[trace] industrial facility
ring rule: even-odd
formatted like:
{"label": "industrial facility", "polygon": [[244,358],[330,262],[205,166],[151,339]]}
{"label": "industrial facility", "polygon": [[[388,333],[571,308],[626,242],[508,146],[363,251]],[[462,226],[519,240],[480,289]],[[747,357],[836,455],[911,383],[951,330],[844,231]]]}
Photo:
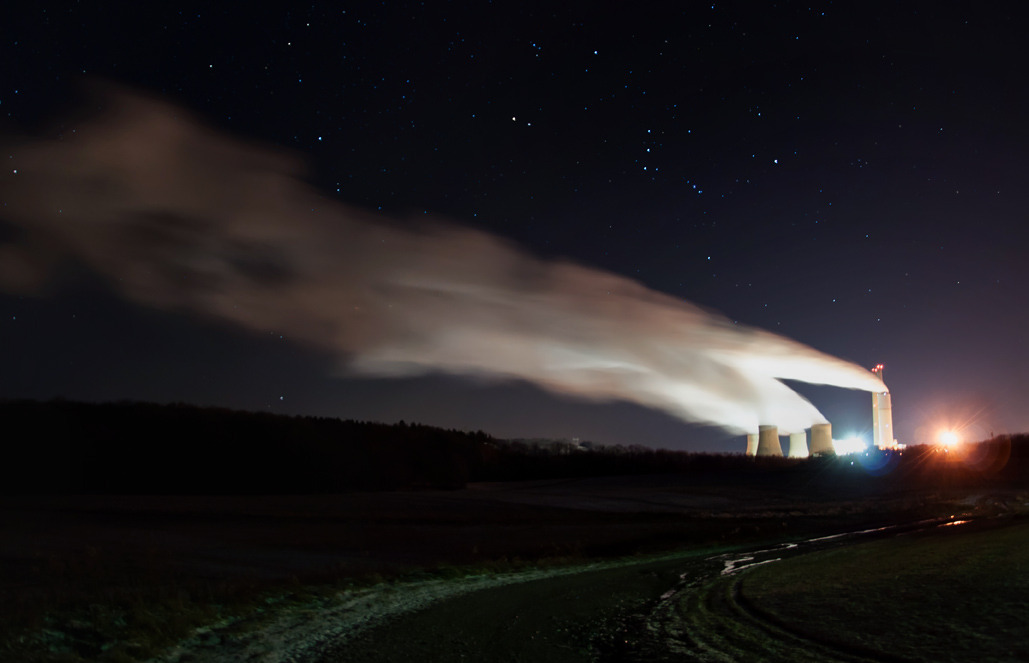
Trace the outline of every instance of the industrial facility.
{"label": "industrial facility", "polygon": [[[894,450],[903,448],[893,436],[891,395],[883,380],[884,364],[878,364],[870,370],[879,378],[883,390],[872,392],[872,414],[873,446],[881,450]],[[788,457],[797,458],[837,453],[833,442],[831,424],[826,422],[812,425],[808,432],[796,432],[789,435]],[[750,456],[784,456],[777,425],[760,425],[757,432],[748,434],[746,454]]]}
{"label": "industrial facility", "polygon": [[884,364],[879,364],[871,370],[879,377],[884,389],[879,392],[873,392],[873,445],[880,449],[897,449],[899,445],[893,435],[892,422],[892,413],[891,396],[883,380]]}

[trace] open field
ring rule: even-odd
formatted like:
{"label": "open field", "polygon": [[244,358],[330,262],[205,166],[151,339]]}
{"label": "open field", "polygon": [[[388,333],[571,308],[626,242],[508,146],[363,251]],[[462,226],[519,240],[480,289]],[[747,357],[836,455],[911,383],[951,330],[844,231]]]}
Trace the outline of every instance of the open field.
{"label": "open field", "polygon": [[[968,492],[867,494],[858,491],[708,484],[673,475],[471,485],[466,490],[310,496],[239,497],[65,496],[3,498],[0,513],[0,604],[4,605],[2,660],[141,660],[163,656],[198,627],[220,623],[217,640],[243,639],[291,610],[329,610],[340,601],[381,581],[447,584],[446,596],[469,574],[509,585],[531,577],[496,580],[512,572],[548,572],[560,569],[588,569],[599,560],[623,559],[630,565],[673,550],[679,555],[730,549],[962,512],[992,513],[1026,501],[1020,494]],[[600,603],[590,609],[610,620],[616,606]],[[591,642],[604,629],[599,626],[582,637]],[[656,598],[645,591],[634,599],[645,603]],[[261,660],[277,660],[274,645]]]}
{"label": "open field", "polygon": [[[422,660],[699,662],[754,661],[765,663],[861,663],[937,661],[1027,660],[1022,634],[1024,581],[1009,582],[1023,570],[1029,525],[1022,516],[964,520],[946,518],[754,548],[696,549],[649,559],[623,560],[460,593],[426,608],[408,611],[380,624],[310,651],[320,663]],[[893,555],[894,564],[873,565],[882,554]],[[957,554],[963,562],[948,566],[946,558]]]}
{"label": "open field", "polygon": [[[693,565],[678,584],[642,612],[628,632],[640,635],[628,651],[610,661],[760,661],[766,663],[853,663],[938,661],[1027,660],[1022,634],[1024,584],[1008,582],[1022,571],[1027,523],[1024,517],[944,519],[838,537],[826,537],[728,553],[712,558],[725,564],[720,571]],[[951,554],[963,555],[954,569],[940,562]],[[892,563],[880,564],[883,553],[894,557]]]}
{"label": "open field", "polygon": [[1020,520],[1006,527],[986,530],[974,523],[954,527],[952,531],[931,531],[811,554],[755,569],[740,582],[740,597],[758,614],[798,635],[882,660],[892,658],[909,661],[976,661],[1029,660],[1029,645],[1025,638],[1025,618],[1029,611],[1029,523]]}

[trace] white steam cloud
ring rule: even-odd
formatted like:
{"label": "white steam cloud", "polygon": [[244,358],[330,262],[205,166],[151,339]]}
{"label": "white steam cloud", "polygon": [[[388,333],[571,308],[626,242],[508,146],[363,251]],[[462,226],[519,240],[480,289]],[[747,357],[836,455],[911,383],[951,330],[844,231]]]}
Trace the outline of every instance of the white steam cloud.
{"label": "white steam cloud", "polygon": [[554,391],[592,399],[622,399],[665,411],[687,421],[714,424],[736,433],[755,432],[759,423],[776,423],[783,433],[798,432],[824,419],[814,406],[779,381],[786,379],[871,391],[883,389],[878,379],[863,368],[770,333],[734,325],[719,316],[616,275],[564,261],[541,260],[504,239],[443,222],[387,223],[318,195],[299,179],[300,164],[282,154],[216,134],[176,107],[121,91],[107,92],[104,112],[79,124],[59,138],[8,141],[0,175],[0,216],[16,229],[14,241],[0,245],[0,290],[39,293],[62,260],[73,259],[102,275],[125,297],[141,304],[227,320],[252,330],[276,330],[333,352],[349,371],[372,375],[409,375],[432,371],[526,380]]}

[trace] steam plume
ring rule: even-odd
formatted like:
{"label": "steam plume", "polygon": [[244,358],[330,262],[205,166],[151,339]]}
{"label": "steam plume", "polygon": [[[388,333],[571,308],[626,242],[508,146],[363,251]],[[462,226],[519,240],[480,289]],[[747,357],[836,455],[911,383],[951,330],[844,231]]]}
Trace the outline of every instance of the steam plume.
{"label": "steam plume", "polygon": [[554,391],[595,399],[623,399],[663,410],[684,420],[716,424],[736,433],[755,431],[759,422],[773,422],[786,434],[825,420],[812,405],[781,382],[780,378],[874,391],[882,384],[862,368],[771,333],[733,325],[721,317],[616,275],[568,262],[541,260],[504,239],[437,220],[416,225],[385,224],[360,210],[323,198],[300,181],[300,165],[288,156],[218,135],[173,106],[117,90],[105,103],[107,110],[58,139],[9,141],[0,178],[0,215],[19,230],[17,241],[0,245],[0,288],[14,292],[40,292],[61,260],[75,259],[103,276],[126,298],[145,305],[222,319],[253,330],[276,330],[333,352],[347,371],[372,375],[410,375],[433,371],[524,379]]}

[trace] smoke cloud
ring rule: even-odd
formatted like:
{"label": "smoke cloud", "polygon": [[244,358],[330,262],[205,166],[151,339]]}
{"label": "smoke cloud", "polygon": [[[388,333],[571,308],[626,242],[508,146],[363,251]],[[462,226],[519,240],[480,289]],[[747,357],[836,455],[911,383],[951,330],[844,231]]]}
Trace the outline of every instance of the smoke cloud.
{"label": "smoke cloud", "polygon": [[250,330],[282,332],[332,352],[347,372],[380,376],[405,376],[433,371],[526,380],[554,391],[597,400],[620,399],[663,410],[687,421],[714,424],[736,433],[755,432],[759,423],[775,423],[786,434],[825,420],[815,407],[780,381],[786,379],[871,391],[883,389],[881,383],[865,369],[768,332],[732,324],[724,318],[620,276],[565,261],[540,259],[504,239],[442,221],[389,222],[323,197],[302,182],[302,164],[288,155],[217,134],[182,110],[135,93],[107,91],[103,112],[78,124],[58,138],[8,140],[0,176],[0,216],[16,229],[14,240],[0,245],[0,290],[39,294],[63,261],[75,260],[101,275],[123,296],[139,304],[229,321]]}

